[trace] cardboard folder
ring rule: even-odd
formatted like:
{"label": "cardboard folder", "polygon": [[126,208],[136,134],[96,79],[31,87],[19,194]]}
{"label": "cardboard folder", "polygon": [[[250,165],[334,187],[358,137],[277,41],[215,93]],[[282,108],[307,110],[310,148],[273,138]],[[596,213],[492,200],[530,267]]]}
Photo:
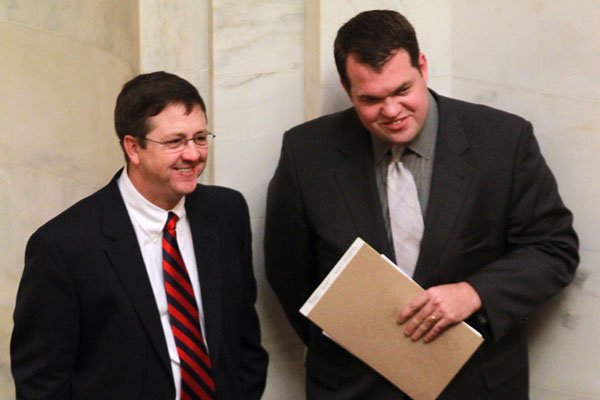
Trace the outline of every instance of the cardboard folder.
{"label": "cardboard folder", "polygon": [[449,328],[433,341],[426,344],[421,340],[414,342],[403,334],[404,326],[396,323],[399,311],[423,289],[388,259],[378,253],[361,239],[357,238],[333,269],[299,311],[316,324],[337,343],[369,365],[415,400],[429,400],[437,398],[450,381],[468,360],[483,341],[482,335],[463,322]]}

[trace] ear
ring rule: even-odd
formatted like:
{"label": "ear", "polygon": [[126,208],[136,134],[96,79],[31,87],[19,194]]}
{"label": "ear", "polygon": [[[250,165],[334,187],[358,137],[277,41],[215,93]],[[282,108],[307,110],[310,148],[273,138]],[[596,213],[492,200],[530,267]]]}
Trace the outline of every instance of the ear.
{"label": "ear", "polygon": [[123,146],[131,164],[138,165],[140,161],[139,152],[141,148],[136,138],[130,135],[125,135],[123,139]]}
{"label": "ear", "polygon": [[428,64],[427,59],[424,53],[420,53],[418,62],[421,74],[426,82],[428,82]]}

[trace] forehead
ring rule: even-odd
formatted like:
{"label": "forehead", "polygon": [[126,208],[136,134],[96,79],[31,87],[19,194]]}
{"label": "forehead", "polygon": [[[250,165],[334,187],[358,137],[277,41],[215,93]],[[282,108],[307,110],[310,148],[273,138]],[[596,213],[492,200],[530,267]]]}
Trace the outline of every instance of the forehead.
{"label": "forehead", "polygon": [[360,63],[356,57],[352,54],[347,57],[346,70],[351,86],[352,92],[363,92],[393,90],[406,83],[409,83],[419,75],[419,70],[411,65],[409,53],[404,50],[400,49],[380,68],[375,69],[365,63]]}
{"label": "forehead", "polygon": [[168,105],[158,114],[149,118],[150,131],[157,129],[167,131],[167,133],[185,133],[189,131],[193,133],[206,129],[207,120],[204,112],[199,105],[196,105],[188,112],[184,103],[173,103]]}

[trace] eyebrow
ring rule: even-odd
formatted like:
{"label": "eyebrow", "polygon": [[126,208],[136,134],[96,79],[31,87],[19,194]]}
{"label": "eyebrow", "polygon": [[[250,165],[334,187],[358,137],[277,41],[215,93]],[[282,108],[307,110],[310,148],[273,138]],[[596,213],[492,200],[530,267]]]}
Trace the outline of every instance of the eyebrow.
{"label": "eyebrow", "polygon": [[397,89],[393,92],[396,93],[402,92],[411,87],[412,87],[413,83],[413,80],[405,82],[397,88],[395,88]]}
{"label": "eyebrow", "polygon": [[[171,136],[176,137],[174,136],[181,137],[187,137],[187,135],[185,133],[181,132],[175,132],[167,135],[167,136]],[[193,136],[200,134],[208,134],[208,129],[205,129],[194,132],[192,135]]]}
{"label": "eyebrow", "polygon": [[386,97],[396,95],[406,90],[412,86],[414,82],[411,80],[403,83],[388,94],[382,97],[374,95],[366,94],[362,94],[358,96],[359,99],[363,101],[368,100],[379,100]]}

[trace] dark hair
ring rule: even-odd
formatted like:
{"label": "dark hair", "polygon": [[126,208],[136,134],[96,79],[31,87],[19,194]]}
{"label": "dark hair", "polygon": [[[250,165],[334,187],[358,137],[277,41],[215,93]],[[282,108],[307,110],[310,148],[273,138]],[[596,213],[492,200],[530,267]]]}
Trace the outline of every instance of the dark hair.
{"label": "dark hair", "polygon": [[347,88],[351,86],[346,70],[347,57],[351,54],[356,57],[357,61],[379,71],[385,64],[400,48],[408,52],[412,66],[419,69],[419,58],[420,52],[415,30],[408,20],[398,12],[390,10],[372,10],[360,13],[345,23],[338,31],[334,44],[334,56],[337,69],[343,85]]}
{"label": "dark hair", "polygon": [[[186,108],[186,113],[190,113],[198,105],[206,115],[205,104],[197,89],[188,81],[176,75],[162,71],[144,74],[140,74],[126,83],[123,87],[117,98],[114,115],[115,130],[122,148],[124,136],[129,135],[139,138],[144,139],[150,128],[149,123],[149,118],[157,115],[171,104],[183,104]],[[141,141],[140,146],[145,147],[145,142]],[[128,158],[125,152],[126,161]]]}

